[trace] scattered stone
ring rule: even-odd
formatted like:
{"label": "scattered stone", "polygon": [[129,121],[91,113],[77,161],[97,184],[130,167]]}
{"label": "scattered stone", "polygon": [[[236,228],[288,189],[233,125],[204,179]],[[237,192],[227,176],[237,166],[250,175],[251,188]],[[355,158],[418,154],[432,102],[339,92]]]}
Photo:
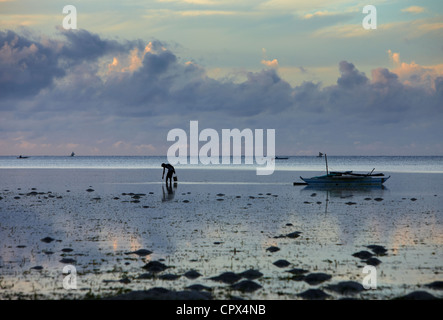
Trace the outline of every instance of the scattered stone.
{"label": "scattered stone", "polygon": [[194,270],[191,270],[187,272],[183,275],[187,278],[190,279],[195,279],[201,276],[202,275],[198,272]]}
{"label": "scattered stone", "polygon": [[326,299],[330,297],[330,295],[319,289],[309,289],[297,295],[304,299],[311,300],[322,300]]}
{"label": "scattered stone", "polygon": [[267,248],[266,251],[272,252],[276,252],[280,250],[281,249],[275,246],[271,246]]}
{"label": "scattered stone", "polygon": [[299,268],[295,268],[287,271],[288,272],[295,275],[300,275],[308,272],[308,270],[303,269]]}
{"label": "scattered stone", "polygon": [[217,196],[220,197],[224,196],[226,194],[220,193],[218,193]]}
{"label": "scattered stone", "polygon": [[402,296],[398,298],[395,299],[397,300],[433,300],[437,299],[436,297],[429,293],[425,291],[415,291],[411,293],[404,296]]}
{"label": "scattered stone", "polygon": [[71,258],[64,258],[58,262],[62,263],[71,264],[76,263],[76,260],[75,260]]}
{"label": "scattered stone", "polygon": [[193,290],[177,291],[170,290],[163,288],[159,287],[155,287],[148,290],[132,291],[128,293],[123,294],[108,298],[108,300],[211,300],[212,296],[209,292],[205,292]]}
{"label": "scattered stone", "polygon": [[162,263],[158,261],[151,261],[144,266],[142,268],[147,270],[151,272],[160,272],[165,270],[169,267]]}
{"label": "scattered stone", "polygon": [[371,200],[372,199],[368,197],[366,198],[363,199],[367,201]]}
{"label": "scattered stone", "polygon": [[286,267],[290,265],[290,264],[291,263],[286,260],[278,260],[273,263],[273,264],[278,267],[281,268]]}
{"label": "scattered stone", "polygon": [[204,290],[208,291],[212,291],[212,288],[202,285],[198,284],[193,284],[195,285],[192,285],[184,288],[186,289],[198,291],[202,291]]}
{"label": "scattered stone", "polygon": [[131,283],[131,280],[128,278],[126,277],[121,279],[120,278],[119,282],[125,284]]}
{"label": "scattered stone", "polygon": [[311,273],[304,277],[304,281],[311,285],[316,285],[328,280],[332,278],[332,276],[324,273]]}
{"label": "scattered stone", "polygon": [[362,259],[368,259],[372,257],[374,255],[368,251],[362,250],[364,251],[355,252],[357,253],[352,254],[352,256]]}
{"label": "scattered stone", "polygon": [[135,279],[144,280],[149,280],[154,278],[156,276],[152,273],[144,273],[140,275]]}
{"label": "scattered stone", "polygon": [[244,292],[253,292],[261,288],[262,288],[262,286],[253,281],[249,280],[244,280],[240,282],[232,285],[231,286],[232,289],[237,290]]}
{"label": "scattered stone", "polygon": [[379,202],[385,200],[382,198],[374,198],[374,200]]}
{"label": "scattered stone", "polygon": [[439,290],[443,290],[443,281],[435,281],[433,282],[425,285],[425,286],[430,288],[433,289]]}
{"label": "scattered stone", "polygon": [[257,270],[251,269],[248,270],[240,273],[238,275],[249,280],[254,280],[263,276],[263,274]]}
{"label": "scattered stone", "polygon": [[229,272],[225,272],[217,276],[209,278],[214,281],[217,281],[229,284],[232,284],[240,280],[241,278],[241,276],[236,274],[237,273]]}
{"label": "scattered stone", "polygon": [[412,201],[416,201],[418,199],[414,198],[409,199]]}
{"label": "scattered stone", "polygon": [[183,203],[189,203],[189,200],[183,200]]}
{"label": "scattered stone", "polygon": [[42,270],[43,268],[43,267],[38,265],[38,266],[31,267],[31,269],[38,270]]}
{"label": "scattered stone", "polygon": [[40,240],[43,242],[48,243],[49,243],[55,240],[56,239],[54,239],[50,237],[46,237]]}
{"label": "scattered stone", "polygon": [[27,246],[23,245],[17,245],[17,248],[24,248]]}
{"label": "scattered stone", "polygon": [[334,284],[326,286],[326,289],[343,295],[356,294],[361,292],[365,290],[362,284],[359,283],[354,281],[343,281],[336,284]]}
{"label": "scattered stone", "polygon": [[163,274],[165,275],[161,275],[160,274],[159,279],[164,280],[175,280],[181,277],[179,276],[181,275],[169,274]]}
{"label": "scattered stone", "polygon": [[344,204],[349,205],[354,205],[358,203],[354,202],[347,202]]}
{"label": "scattered stone", "polygon": [[60,251],[65,252],[71,252],[74,250],[70,248],[64,248]]}
{"label": "scattered stone", "polygon": [[92,192],[96,190],[90,188],[86,190],[88,192]]}
{"label": "scattered stone", "polygon": [[371,258],[370,258],[366,260],[365,261],[365,262],[367,265],[376,266],[380,264],[382,262],[378,259],[373,257]]}
{"label": "scattered stone", "polygon": [[382,246],[378,245],[370,245],[366,247],[368,248],[372,251],[377,255],[381,256],[386,254],[387,250],[387,249]]}
{"label": "scattered stone", "polygon": [[291,238],[298,238],[300,236],[301,232],[297,231],[290,233],[286,235],[286,237]]}
{"label": "scattered stone", "polygon": [[140,249],[138,250],[124,253],[128,255],[131,254],[135,254],[139,256],[146,256],[152,253],[152,251],[145,249]]}

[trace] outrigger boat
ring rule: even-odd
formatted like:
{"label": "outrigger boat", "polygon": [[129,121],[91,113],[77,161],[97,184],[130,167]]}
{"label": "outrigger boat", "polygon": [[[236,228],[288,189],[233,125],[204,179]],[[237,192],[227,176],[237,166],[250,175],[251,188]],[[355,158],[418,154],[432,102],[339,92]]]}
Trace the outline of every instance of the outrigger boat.
{"label": "outrigger boat", "polygon": [[326,161],[326,175],[318,176],[310,178],[306,178],[300,177],[305,183],[309,185],[322,186],[341,186],[345,187],[362,186],[381,186],[384,182],[390,178],[390,176],[385,177],[383,173],[373,173],[375,168],[369,173],[365,174],[353,173],[353,171],[335,172],[329,172],[328,169],[327,158],[326,154],[324,154]]}

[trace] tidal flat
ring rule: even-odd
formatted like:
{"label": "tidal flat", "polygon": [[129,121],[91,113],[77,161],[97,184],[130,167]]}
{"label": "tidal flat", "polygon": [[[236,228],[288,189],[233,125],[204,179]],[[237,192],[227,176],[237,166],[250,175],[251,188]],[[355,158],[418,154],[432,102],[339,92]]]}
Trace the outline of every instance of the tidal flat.
{"label": "tidal flat", "polygon": [[[257,177],[254,170],[202,169],[177,169],[179,181],[169,189],[161,179],[161,169],[0,169],[0,299],[50,299],[169,299],[322,300],[353,299],[374,300],[443,298],[443,262],[443,173],[393,173],[385,188],[324,190],[292,185],[300,175],[307,176],[316,174],[311,172],[276,171],[271,177]],[[364,272],[365,266],[373,266],[372,288],[367,289],[369,272]],[[74,274],[62,270],[67,266],[74,267]],[[68,275],[75,276],[75,282],[66,282]]]}

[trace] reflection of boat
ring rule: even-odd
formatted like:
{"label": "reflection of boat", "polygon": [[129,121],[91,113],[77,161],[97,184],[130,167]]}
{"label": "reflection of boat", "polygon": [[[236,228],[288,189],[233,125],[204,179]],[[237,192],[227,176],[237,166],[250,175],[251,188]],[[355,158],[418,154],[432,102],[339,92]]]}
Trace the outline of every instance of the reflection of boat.
{"label": "reflection of boat", "polygon": [[373,174],[374,169],[369,173],[365,174],[353,173],[353,171],[337,172],[329,172],[328,170],[327,157],[325,153],[326,167],[326,175],[318,176],[310,178],[305,178],[299,177],[309,185],[334,186],[342,187],[363,186],[381,186],[384,182],[390,178],[391,176],[385,177],[383,173]]}

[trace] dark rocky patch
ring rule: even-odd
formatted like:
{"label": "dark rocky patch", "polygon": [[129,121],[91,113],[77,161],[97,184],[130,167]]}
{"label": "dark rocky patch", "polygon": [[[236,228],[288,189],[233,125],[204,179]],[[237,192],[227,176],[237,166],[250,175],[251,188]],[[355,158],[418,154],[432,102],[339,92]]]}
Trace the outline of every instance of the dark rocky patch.
{"label": "dark rocky patch", "polygon": [[313,273],[306,275],[303,280],[309,284],[312,285],[316,285],[328,280],[332,278],[332,276],[324,273]]}
{"label": "dark rocky patch", "polygon": [[212,288],[199,284],[195,284],[190,286],[185,287],[185,289],[193,290],[198,291],[206,290],[207,291],[212,291]]}
{"label": "dark rocky patch", "polygon": [[46,238],[42,238],[41,241],[47,243],[49,243],[55,240],[54,238],[48,237],[44,237]]}
{"label": "dark rocky patch", "polygon": [[282,260],[278,260],[273,263],[276,266],[280,268],[286,267],[290,265],[290,264],[291,263],[286,260],[280,259]]}
{"label": "dark rocky patch", "polygon": [[165,275],[160,275],[158,278],[162,280],[175,280],[181,277],[179,276],[181,275],[169,274],[163,274]]}
{"label": "dark rocky patch", "polygon": [[309,289],[297,295],[304,299],[309,300],[322,300],[326,299],[330,297],[330,295],[319,289]]}
{"label": "dark rocky patch", "polygon": [[253,280],[259,278],[263,276],[263,274],[257,270],[251,269],[248,270],[240,273],[238,275],[249,280]]}
{"label": "dark rocky patch", "polygon": [[288,272],[295,275],[300,275],[308,272],[309,271],[304,269],[298,268],[293,268],[293,269],[286,271]]}
{"label": "dark rocky patch", "polygon": [[382,262],[378,259],[373,257],[371,258],[370,258],[366,260],[365,259],[365,263],[372,266],[376,266],[380,264]]}
{"label": "dark rocky patch", "polygon": [[229,284],[233,284],[241,279],[241,276],[233,272],[225,272],[217,276],[209,278],[211,280],[225,283]]}
{"label": "dark rocky patch", "polygon": [[443,281],[435,281],[433,282],[425,285],[425,286],[430,288],[433,289],[439,290],[443,290]]}
{"label": "dark rocky patch", "polygon": [[357,253],[352,254],[352,256],[362,259],[368,259],[372,257],[374,255],[368,251],[362,250],[364,251],[355,252]]}
{"label": "dark rocky patch", "polygon": [[354,294],[360,293],[361,292],[365,290],[363,286],[359,283],[354,281],[342,281],[344,282],[340,282],[337,284],[333,284],[326,286],[326,289],[343,295]]}
{"label": "dark rocky patch", "polygon": [[413,292],[395,299],[396,300],[436,300],[437,298],[431,294],[425,291],[415,291]]}
{"label": "dark rocky patch", "polygon": [[281,249],[275,246],[271,246],[267,248],[266,251],[272,252],[276,252],[280,250]]}
{"label": "dark rocky patch", "polygon": [[262,286],[253,281],[249,280],[244,280],[240,282],[232,285],[230,286],[232,289],[237,290],[244,292],[253,292],[261,288],[262,288]]}
{"label": "dark rocky patch", "polygon": [[159,287],[155,287],[148,290],[132,291],[128,293],[123,294],[108,298],[106,300],[211,300],[213,296],[209,293],[195,290],[175,291]]}
{"label": "dark rocky patch", "polygon": [[190,279],[195,279],[201,276],[202,275],[198,272],[194,270],[191,270],[187,272],[183,275],[187,278]]}
{"label": "dark rocky patch", "polygon": [[142,268],[147,270],[151,272],[160,272],[165,270],[169,267],[162,263],[158,261],[150,261],[149,263],[145,264]]}
{"label": "dark rocky patch", "polygon": [[76,263],[76,260],[75,260],[71,258],[64,258],[59,261],[61,263],[71,264]]}
{"label": "dark rocky patch", "polygon": [[382,255],[386,255],[387,251],[388,250],[384,247],[379,245],[368,245],[367,248],[369,249],[377,255],[382,256]]}
{"label": "dark rocky patch", "polygon": [[138,250],[124,253],[128,255],[131,254],[135,254],[139,256],[146,256],[151,254],[152,252],[152,251],[145,249],[138,249]]}

